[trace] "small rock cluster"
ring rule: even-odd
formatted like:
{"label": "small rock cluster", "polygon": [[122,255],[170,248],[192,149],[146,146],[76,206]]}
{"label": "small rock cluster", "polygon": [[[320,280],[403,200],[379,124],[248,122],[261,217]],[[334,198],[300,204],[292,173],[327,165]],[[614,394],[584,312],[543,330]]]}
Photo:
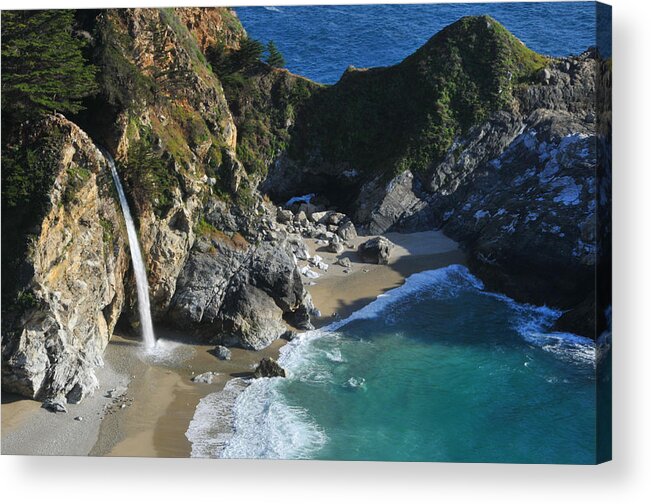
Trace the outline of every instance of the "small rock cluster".
{"label": "small rock cluster", "polygon": [[[312,280],[321,276],[322,272],[328,271],[330,265],[319,255],[311,256],[302,238],[310,238],[315,239],[317,244],[323,247],[328,251],[338,256],[348,249],[355,248],[349,242],[357,238],[357,231],[349,217],[340,212],[326,209],[325,205],[302,201],[291,203],[288,207],[278,206],[276,215],[278,226],[289,235],[288,240],[297,262],[304,261],[308,263],[299,268],[301,275],[306,278]],[[352,265],[349,258],[339,258],[333,263],[346,268],[344,272],[349,272]]]}
{"label": "small rock cluster", "polygon": [[264,357],[260,362],[254,372],[253,375],[254,378],[271,377],[286,377],[286,372],[274,359],[269,357]]}
{"label": "small rock cluster", "polygon": [[133,398],[127,396],[127,387],[117,387],[110,390],[105,393],[105,397],[113,399],[112,401],[104,406],[104,409],[102,414],[102,418],[108,415],[115,413],[133,404]]}

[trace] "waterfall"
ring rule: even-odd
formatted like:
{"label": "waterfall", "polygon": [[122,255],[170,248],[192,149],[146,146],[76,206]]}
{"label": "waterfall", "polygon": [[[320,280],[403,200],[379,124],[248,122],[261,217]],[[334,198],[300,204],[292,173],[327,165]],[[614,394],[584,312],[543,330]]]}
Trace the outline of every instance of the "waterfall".
{"label": "waterfall", "polygon": [[138,302],[139,315],[142,331],[142,335],[143,341],[148,348],[154,347],[156,343],[150,309],[149,288],[145,266],[134,223],[123,188],[118,175],[113,159],[107,151],[103,153],[109,165],[111,172],[118,194],[127,229],[128,238],[136,281]]}

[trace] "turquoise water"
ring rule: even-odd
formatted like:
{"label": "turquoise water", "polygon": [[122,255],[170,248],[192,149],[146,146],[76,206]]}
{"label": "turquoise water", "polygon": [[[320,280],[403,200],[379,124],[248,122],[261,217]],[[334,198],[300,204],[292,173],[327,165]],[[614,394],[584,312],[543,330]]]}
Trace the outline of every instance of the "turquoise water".
{"label": "turquoise water", "polygon": [[[518,304],[506,297],[485,292],[480,282],[460,265],[410,276],[405,285],[386,294],[346,320],[323,330],[307,333],[284,347],[280,361],[290,374],[288,379],[257,379],[237,397],[227,420],[234,429],[218,450],[204,451],[199,447],[193,455],[247,458],[308,458],[315,459],[593,464],[595,457],[595,411],[594,344],[589,340],[571,335],[546,332],[559,313],[551,309]],[[204,417],[204,424],[225,419]]]}

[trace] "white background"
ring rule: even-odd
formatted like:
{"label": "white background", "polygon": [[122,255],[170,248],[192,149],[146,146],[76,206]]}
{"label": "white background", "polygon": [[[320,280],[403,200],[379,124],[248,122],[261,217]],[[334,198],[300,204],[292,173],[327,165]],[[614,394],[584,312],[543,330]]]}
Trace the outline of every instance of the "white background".
{"label": "white background", "polygon": [[[648,1],[613,0],[614,129],[614,412],[614,461],[597,467],[439,464],[184,460],[1,456],[0,461],[0,492],[4,502],[89,502],[96,504],[123,502],[216,502],[261,500],[266,503],[402,502],[545,503],[583,502],[623,504],[651,501],[651,469],[649,365],[651,342],[649,252],[651,177],[649,119],[651,28]],[[202,6],[224,5],[223,1],[180,0],[92,1],[57,0],[53,2],[22,0],[0,0],[1,8],[67,7]],[[275,5],[307,2],[246,2],[234,0],[230,5]]]}

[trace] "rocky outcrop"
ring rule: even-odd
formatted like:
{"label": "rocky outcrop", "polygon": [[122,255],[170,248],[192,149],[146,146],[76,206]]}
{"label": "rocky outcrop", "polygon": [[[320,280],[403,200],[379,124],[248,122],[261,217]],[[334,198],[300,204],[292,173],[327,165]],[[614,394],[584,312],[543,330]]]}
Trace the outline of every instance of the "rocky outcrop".
{"label": "rocky outcrop", "polygon": [[238,245],[213,228],[211,238],[203,237],[198,240],[180,276],[168,318],[184,328],[189,324],[202,333],[227,345],[235,345],[247,348],[260,349],[279,337],[287,330],[286,322],[300,328],[311,328],[309,314],[312,305],[308,294],[305,290],[291,251],[285,241],[263,242],[256,245]]}
{"label": "rocky outcrop", "polygon": [[253,378],[260,378],[267,377],[265,378],[278,377],[286,377],[286,372],[273,358],[267,357],[261,360],[253,374]]}
{"label": "rocky outcrop", "polygon": [[[546,59],[526,49],[490,17],[464,18],[441,32],[413,55],[394,67],[347,72],[335,86],[318,92],[298,117],[292,145],[272,166],[266,185],[271,195],[281,200],[293,194],[315,193],[332,201],[352,216],[358,228],[370,234],[440,228],[468,251],[471,269],[490,287],[520,300],[584,312],[586,300],[595,298],[593,276],[598,261],[597,232],[597,219],[601,189],[597,187],[597,147],[603,143],[598,127],[597,91],[609,82],[610,67],[592,50],[574,58]],[[440,97],[447,81],[458,83],[449,93],[464,92],[466,82],[485,90],[472,98],[484,112],[463,108],[468,96],[447,102]],[[448,61],[450,47],[457,47],[462,60],[467,57],[488,65],[478,74],[472,66],[451,71],[457,56]],[[579,334],[594,337],[594,319],[577,317],[571,325]],[[377,117],[377,129],[360,123],[367,117]],[[447,134],[434,126],[448,121]],[[501,47],[497,53],[485,54],[486,47]],[[469,120],[457,122],[449,117],[465,117]],[[447,107],[459,107],[448,117]],[[517,67],[503,73],[513,63]]]}
{"label": "rocky outcrop", "polygon": [[228,48],[238,48],[240,39],[245,36],[245,32],[235,14],[231,9],[222,7],[214,7],[210,8],[175,8],[174,11],[180,21],[184,23],[190,32],[196,39],[199,49],[205,53],[208,48],[218,44],[222,44]]}
{"label": "rocky outcrop", "polygon": [[51,399],[51,403],[78,402],[98,386],[93,369],[102,363],[102,355],[121,312],[124,301],[124,278],[129,266],[129,261],[122,216],[114,191],[110,173],[103,156],[84,132],[61,116],[53,116],[40,123],[31,134],[28,145],[36,144],[43,138],[56,139],[47,157],[46,169],[52,170],[54,181],[47,195],[46,213],[32,236],[22,268],[30,272],[19,287],[17,305],[13,312],[3,312],[2,369],[3,390],[41,399]]}

